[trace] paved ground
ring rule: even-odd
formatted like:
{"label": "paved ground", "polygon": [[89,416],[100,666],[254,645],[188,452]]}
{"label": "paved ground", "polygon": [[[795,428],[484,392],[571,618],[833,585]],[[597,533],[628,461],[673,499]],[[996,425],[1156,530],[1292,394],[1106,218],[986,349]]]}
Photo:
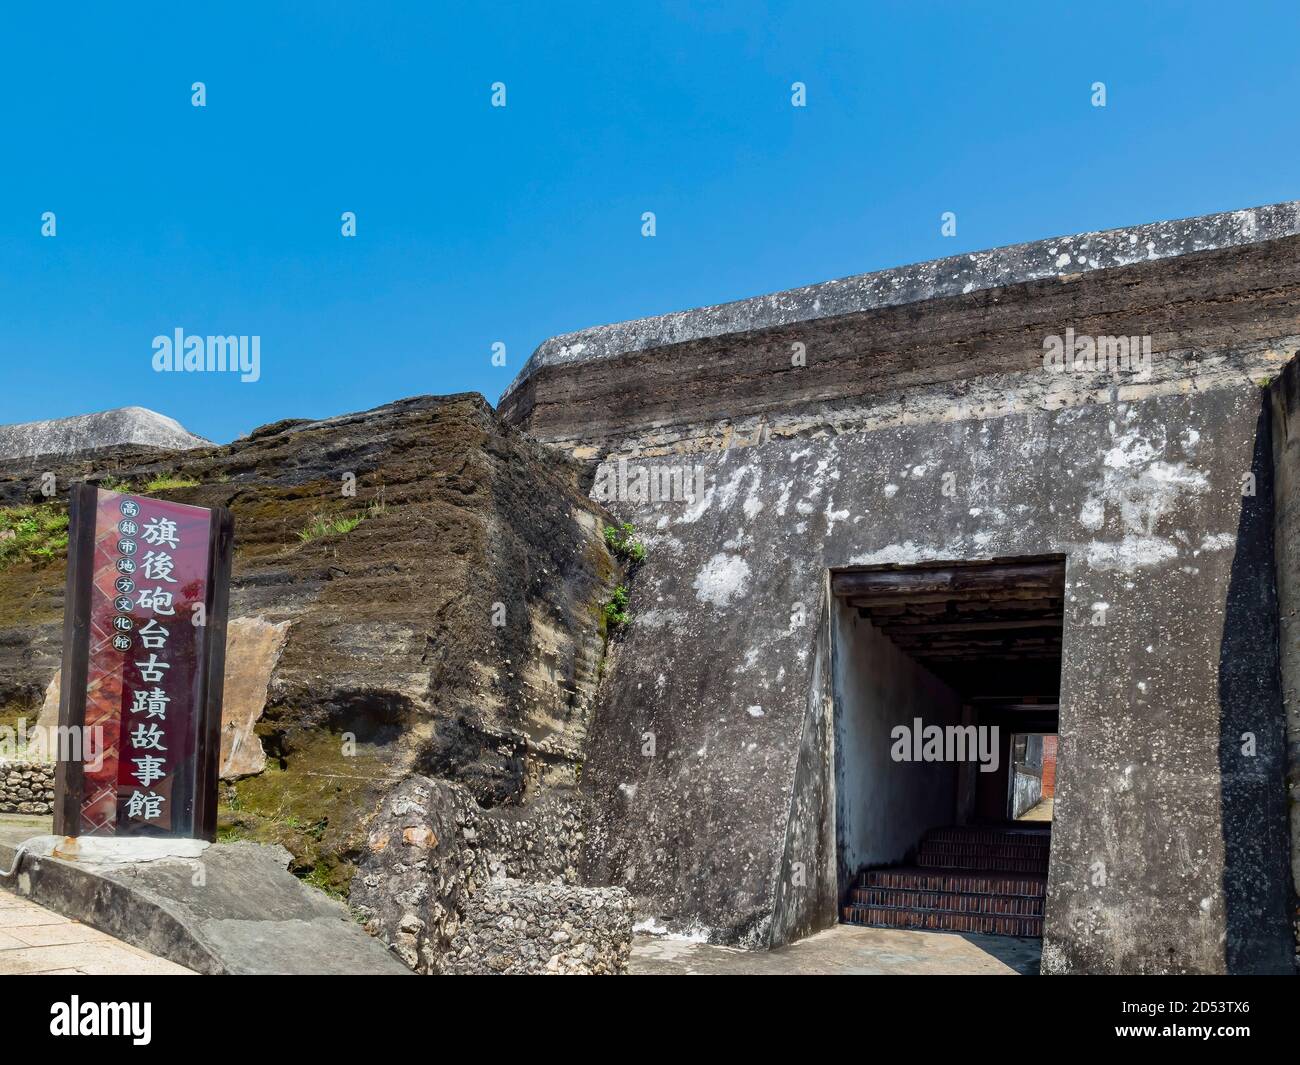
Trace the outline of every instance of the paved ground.
{"label": "paved ground", "polygon": [[839,925],[795,944],[772,951],[743,951],[732,948],[638,935],[634,944],[629,971],[645,975],[743,974],[890,974],[894,975],[961,974],[1037,975],[1042,940],[954,933],[889,929]]}
{"label": "paved ground", "polygon": [[74,922],[0,888],[0,975],[59,975],[80,974],[95,975],[192,974],[188,969],[154,956],[80,923]]}
{"label": "paved ground", "polygon": [[1017,819],[1023,821],[1052,822],[1054,810],[1054,797],[1041,800]]}
{"label": "paved ground", "polygon": [[[47,835],[52,832],[52,817],[47,815],[25,815],[0,813],[0,842],[14,845],[33,836]],[[8,862],[4,861],[0,863],[0,870],[8,867]]]}
{"label": "paved ground", "polygon": [[[190,970],[148,953],[88,926],[62,916],[14,894],[0,880],[0,975],[77,974],[110,975],[163,974],[193,975]],[[22,815],[2,814],[0,818],[0,840],[12,845],[32,836],[47,834],[51,831],[52,818]],[[7,855],[0,863],[0,868],[6,868],[11,860]]]}

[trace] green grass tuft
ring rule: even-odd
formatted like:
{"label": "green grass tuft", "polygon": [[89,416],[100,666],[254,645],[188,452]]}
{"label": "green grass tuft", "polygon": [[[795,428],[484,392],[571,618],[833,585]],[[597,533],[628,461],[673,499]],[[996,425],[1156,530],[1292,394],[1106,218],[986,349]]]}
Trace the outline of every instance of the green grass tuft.
{"label": "green grass tuft", "polygon": [[66,509],[54,504],[22,506],[0,510],[0,569],[19,563],[25,562],[40,566],[65,558],[67,550],[69,517]]}
{"label": "green grass tuft", "polygon": [[313,517],[305,528],[299,531],[298,535],[301,542],[305,543],[328,536],[345,534],[352,531],[365,519],[365,515],[348,515],[333,517],[318,514]]}
{"label": "green grass tuft", "polygon": [[154,478],[147,483],[144,492],[153,492],[195,487],[199,486],[200,482],[198,480],[169,475],[161,475]]}

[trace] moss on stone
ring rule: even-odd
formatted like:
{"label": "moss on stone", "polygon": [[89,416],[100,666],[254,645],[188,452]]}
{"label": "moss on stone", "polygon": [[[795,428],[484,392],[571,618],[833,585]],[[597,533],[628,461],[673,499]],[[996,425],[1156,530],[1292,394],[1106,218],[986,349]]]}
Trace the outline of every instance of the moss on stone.
{"label": "moss on stone", "polygon": [[38,568],[64,561],[67,553],[69,516],[66,507],[58,504],[46,503],[0,509],[0,569],[6,569],[15,564],[24,563],[34,568]]}
{"label": "moss on stone", "polygon": [[330,729],[315,731],[302,730],[293,736],[291,750],[280,758],[269,758],[265,772],[224,785],[219,811],[219,830],[237,838],[282,845],[295,856],[290,869],[321,889],[345,895],[361,843],[361,829],[376,805],[378,790],[390,781],[390,763],[375,745],[354,743],[355,753],[346,755],[344,736]]}

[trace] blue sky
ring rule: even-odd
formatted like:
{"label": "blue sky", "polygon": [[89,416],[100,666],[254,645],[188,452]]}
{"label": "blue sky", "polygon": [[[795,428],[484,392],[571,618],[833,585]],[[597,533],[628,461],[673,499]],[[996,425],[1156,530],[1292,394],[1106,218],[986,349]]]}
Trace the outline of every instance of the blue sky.
{"label": "blue sky", "polygon": [[[151,407],[220,442],[279,418],[327,416],[417,394],[477,390],[494,402],[535,347],[549,335],[1022,240],[1232,209],[1300,197],[1299,70],[1300,4],[1142,5],[852,3],[686,4],[434,4],[8,5],[0,50],[0,359],[0,423],[63,416],[131,404]],[[151,340],[174,331],[261,336],[261,380],[153,372]],[[357,213],[357,237],[340,236],[341,212]],[[791,107],[791,82],[807,84],[807,107]],[[494,81],[506,83],[507,107],[489,106]],[[957,213],[957,236],[940,235],[942,212]],[[192,82],[206,83],[207,107],[191,107]],[[1107,107],[1091,106],[1092,82],[1106,82]],[[657,236],[641,237],[642,212],[656,213]],[[41,237],[44,211],[56,212],[57,236]],[[507,367],[490,365],[496,341],[506,344]]]}

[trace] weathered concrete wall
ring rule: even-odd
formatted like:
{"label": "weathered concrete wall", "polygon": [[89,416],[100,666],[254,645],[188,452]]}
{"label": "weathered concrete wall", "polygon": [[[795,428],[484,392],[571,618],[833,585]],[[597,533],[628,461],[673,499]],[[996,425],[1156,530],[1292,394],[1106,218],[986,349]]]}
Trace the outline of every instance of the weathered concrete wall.
{"label": "weathered concrete wall", "polygon": [[[598,810],[584,867],[592,882],[626,885],[656,920],[720,940],[760,945],[770,941],[778,893],[791,861],[818,862],[788,847],[791,800],[800,768],[817,642],[816,611],[829,567],[1052,554],[1068,556],[1060,734],[1062,746],[1043,967],[1049,971],[1215,971],[1290,967],[1281,714],[1279,708],[1268,497],[1242,500],[1242,475],[1258,464],[1260,391],[1245,382],[1213,391],[842,435],[825,441],[781,441],[704,456],[710,488],[698,503],[617,504],[610,508],[645,532],[650,557],[633,587],[633,622],[610,667],[582,780]],[[1236,755],[1244,731],[1256,736],[1253,756]]]}
{"label": "weathered concrete wall", "polygon": [[[1278,598],[1280,670],[1286,725],[1287,756],[1286,763],[1293,891],[1300,896],[1300,361],[1292,361],[1270,389],[1274,507],[1274,527]],[[1300,910],[1296,910],[1296,944],[1300,953]]]}
{"label": "weathered concrete wall", "polygon": [[918,717],[928,726],[961,723],[961,704],[957,693],[907,655],[854,609],[837,602],[834,617],[836,649],[836,809],[839,852],[838,886],[841,895],[864,866],[901,862],[928,828],[953,824],[956,818],[957,767],[947,762],[901,762],[893,760],[891,730],[899,724],[911,728]]}
{"label": "weathered concrete wall", "polygon": [[[823,582],[806,708],[790,798],[784,846],[774,874],[776,882],[772,921],[767,932],[767,945],[774,946],[795,941],[837,922],[840,893],[837,877],[834,760],[834,648],[832,634],[832,608],[828,582]],[[803,610],[791,615],[790,625],[799,626]]]}
{"label": "weathered concrete wall", "polygon": [[[1124,401],[1274,375],[1297,348],[1296,308],[1300,299],[1300,202],[1046,240],[861,275],[728,304],[589,329],[551,339],[540,347],[500,402],[505,419],[581,458],[713,451],[786,438],[1003,415],[1106,401],[1115,386]],[[1139,384],[1090,375],[1028,374],[1041,366],[1044,335],[1062,333],[1070,325],[1081,335],[1149,335],[1155,360],[1150,380]]]}

